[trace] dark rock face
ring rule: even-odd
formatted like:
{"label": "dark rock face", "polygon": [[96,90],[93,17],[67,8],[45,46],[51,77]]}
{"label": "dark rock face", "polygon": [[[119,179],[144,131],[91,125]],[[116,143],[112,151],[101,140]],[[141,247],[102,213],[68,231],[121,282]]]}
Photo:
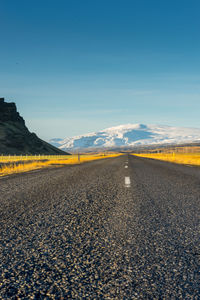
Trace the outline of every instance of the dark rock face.
{"label": "dark rock face", "polygon": [[17,111],[15,103],[6,103],[4,100],[4,98],[0,98],[0,122],[5,122],[9,121],[18,122],[25,125],[25,121],[24,120],[19,114]]}
{"label": "dark rock face", "polygon": [[60,154],[67,154],[67,153],[57,148],[38,138],[35,133],[30,133],[28,129],[25,125],[25,121],[24,120],[17,111],[15,103],[5,103],[4,98],[0,98],[0,154],[45,154],[49,155]]}

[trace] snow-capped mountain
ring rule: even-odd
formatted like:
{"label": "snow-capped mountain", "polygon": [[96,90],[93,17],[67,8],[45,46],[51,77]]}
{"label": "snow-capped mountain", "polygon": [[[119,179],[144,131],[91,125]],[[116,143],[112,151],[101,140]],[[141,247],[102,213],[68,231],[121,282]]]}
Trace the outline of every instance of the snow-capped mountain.
{"label": "snow-capped mountain", "polygon": [[64,139],[53,139],[49,142],[63,150],[87,149],[90,148],[109,148],[116,147],[137,146],[141,145],[164,144],[173,144],[200,141],[200,129],[194,128],[173,127],[169,126],[159,125],[128,124],[105,129],[101,131],[87,134]]}

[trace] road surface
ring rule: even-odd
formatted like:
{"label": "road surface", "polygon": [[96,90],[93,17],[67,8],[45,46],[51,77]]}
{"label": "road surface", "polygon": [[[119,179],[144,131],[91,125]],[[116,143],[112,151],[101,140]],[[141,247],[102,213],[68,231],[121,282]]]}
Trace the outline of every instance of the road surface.
{"label": "road surface", "polygon": [[125,155],[117,158],[110,158],[74,166],[39,171],[16,175],[0,179],[0,264],[1,270],[0,299],[200,299],[200,168],[178,165]]}

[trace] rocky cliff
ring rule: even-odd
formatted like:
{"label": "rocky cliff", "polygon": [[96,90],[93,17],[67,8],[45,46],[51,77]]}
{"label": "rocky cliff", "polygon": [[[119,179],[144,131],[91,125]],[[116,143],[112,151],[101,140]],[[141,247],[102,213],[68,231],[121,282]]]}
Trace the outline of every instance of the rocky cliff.
{"label": "rocky cliff", "polygon": [[67,154],[67,153],[57,148],[38,138],[36,134],[29,131],[25,124],[24,120],[17,111],[15,103],[8,103],[4,101],[4,98],[0,98],[0,154],[45,154],[49,155],[60,154]]}

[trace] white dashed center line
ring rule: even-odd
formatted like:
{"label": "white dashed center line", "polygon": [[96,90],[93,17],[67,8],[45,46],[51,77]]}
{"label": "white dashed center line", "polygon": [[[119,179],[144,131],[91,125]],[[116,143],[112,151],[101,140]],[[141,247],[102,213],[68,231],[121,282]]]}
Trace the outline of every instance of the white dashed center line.
{"label": "white dashed center line", "polygon": [[125,177],[125,187],[130,187],[131,185],[130,177]]}
{"label": "white dashed center line", "polygon": [[125,168],[128,168],[127,164],[126,166],[125,164]]}

